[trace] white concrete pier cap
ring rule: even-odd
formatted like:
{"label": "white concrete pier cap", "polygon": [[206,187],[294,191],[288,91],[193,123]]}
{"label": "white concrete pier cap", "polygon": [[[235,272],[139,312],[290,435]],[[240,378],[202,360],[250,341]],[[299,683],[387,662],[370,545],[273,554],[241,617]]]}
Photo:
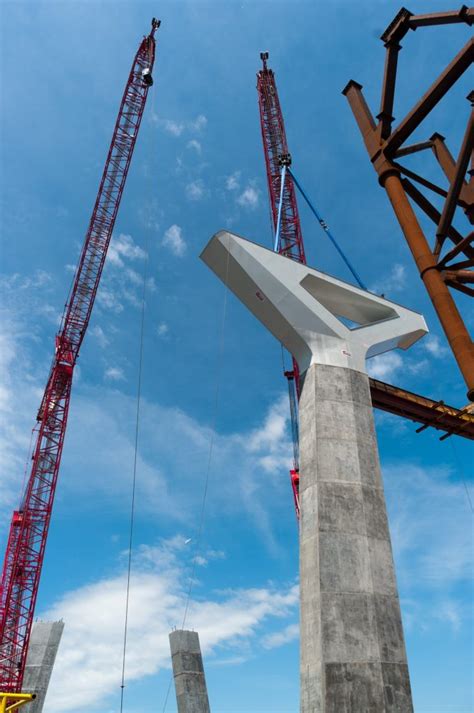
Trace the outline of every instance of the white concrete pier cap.
{"label": "white concrete pier cap", "polygon": [[313,364],[323,364],[354,369],[365,373],[365,359],[396,348],[406,349],[429,331],[422,315],[383,298],[280,255],[227,231],[220,231],[212,237],[200,257],[284,346],[296,359],[302,373]]}

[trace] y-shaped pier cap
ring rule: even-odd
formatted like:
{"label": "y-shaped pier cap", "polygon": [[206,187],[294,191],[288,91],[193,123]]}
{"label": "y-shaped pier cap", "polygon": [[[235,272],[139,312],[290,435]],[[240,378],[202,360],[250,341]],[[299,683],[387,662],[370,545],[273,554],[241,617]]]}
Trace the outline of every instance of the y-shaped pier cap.
{"label": "y-shaped pier cap", "polygon": [[227,231],[221,231],[214,235],[202,253],[201,258],[247,307],[289,351],[297,362],[302,373],[313,363],[351,368],[365,373],[365,359],[396,348],[406,349],[429,331],[422,315],[321,272],[280,255]]}

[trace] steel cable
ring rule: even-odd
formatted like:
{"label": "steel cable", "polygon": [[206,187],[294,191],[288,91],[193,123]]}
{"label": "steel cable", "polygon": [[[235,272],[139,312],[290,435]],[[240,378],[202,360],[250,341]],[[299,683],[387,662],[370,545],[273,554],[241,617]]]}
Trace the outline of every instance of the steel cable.
{"label": "steel cable", "polygon": [[[140,425],[140,413],[142,380],[146,299],[146,291],[148,275],[149,251],[149,234],[147,230],[145,244],[145,256],[143,272],[143,280],[141,306],[140,333],[139,346],[138,371],[136,406],[134,453],[130,512],[129,539],[127,570],[126,599],[125,607],[123,639],[120,705],[120,713],[123,713],[124,705],[124,695],[126,672],[126,661],[128,638],[128,632],[132,560],[133,540],[135,520],[135,512],[137,469],[138,449]],[[153,86],[152,91],[152,116],[154,115],[155,101],[155,91]]]}
{"label": "steel cable", "polygon": [[[199,520],[198,532],[197,532],[192,565],[181,628],[184,629],[189,609],[189,606],[194,584],[194,580],[197,562],[200,554],[201,542],[203,532],[212,461],[217,424],[223,360],[225,327],[227,311],[227,302],[228,292],[227,283],[230,253],[227,250],[226,275],[224,293],[223,310],[218,341],[215,388],[213,411],[211,422],[211,432],[201,506]],[[166,708],[168,701],[172,683],[172,677],[171,675],[162,710],[162,713],[165,713]]]}

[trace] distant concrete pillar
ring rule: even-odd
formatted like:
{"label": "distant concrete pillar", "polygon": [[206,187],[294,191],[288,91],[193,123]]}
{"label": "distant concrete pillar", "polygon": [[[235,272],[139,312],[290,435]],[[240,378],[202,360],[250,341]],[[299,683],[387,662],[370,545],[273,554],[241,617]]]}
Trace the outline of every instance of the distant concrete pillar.
{"label": "distant concrete pillar", "polygon": [[48,687],[64,627],[64,621],[49,622],[36,621],[33,625],[29,645],[23,685],[23,691],[36,693],[36,699],[28,705],[28,713],[42,713]]}
{"label": "distant concrete pillar", "polygon": [[181,630],[174,630],[169,636],[176,693],[178,713],[210,713],[205,677],[198,633],[193,631]]}
{"label": "distant concrete pillar", "polygon": [[301,666],[301,713],[412,713],[413,709],[402,625],[377,447],[368,377],[359,371],[335,366],[313,365],[305,373],[299,408],[300,420],[300,508]]}

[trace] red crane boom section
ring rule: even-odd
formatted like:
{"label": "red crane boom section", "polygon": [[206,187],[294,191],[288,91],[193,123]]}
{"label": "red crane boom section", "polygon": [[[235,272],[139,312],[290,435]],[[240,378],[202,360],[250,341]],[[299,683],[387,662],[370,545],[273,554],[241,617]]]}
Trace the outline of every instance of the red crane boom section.
{"label": "red crane boom section", "polygon": [[33,451],[31,470],[20,508],[13,513],[0,586],[0,690],[4,692],[17,692],[21,690],[32,623],[67,423],[73,372],[91,314],[141,121],[152,76],[155,53],[155,32],[160,22],[153,19],[151,33],[143,39],[134,59],[122,100],[98,193],[71,291],[56,340],[55,352],[47,384],[37,417],[36,439]]}
{"label": "red crane boom section", "polygon": [[[281,193],[282,170],[283,165],[291,166],[291,158],[288,148],[284,122],[279,100],[274,73],[267,65],[268,53],[261,53],[263,67],[257,74],[257,87],[262,138],[263,143],[273,227],[276,233],[281,199],[281,210],[278,253],[306,265],[304,246],[293,180],[287,171],[282,192]],[[294,465],[289,474],[294,498],[297,517],[299,518],[299,459],[297,402],[299,394],[299,371],[297,362],[293,358],[293,371],[284,372],[288,382],[294,454]]]}
{"label": "red crane boom section", "polygon": [[[264,148],[269,194],[274,230],[276,231],[277,227],[281,188],[281,169],[284,162],[289,165],[291,161],[286,138],[285,128],[273,71],[267,67],[266,61],[269,53],[262,53],[263,67],[257,74],[257,87],[259,104],[262,139]],[[301,263],[306,264],[303,240],[294,186],[291,176],[287,175],[285,181],[282,200],[279,252],[284,255]]]}

